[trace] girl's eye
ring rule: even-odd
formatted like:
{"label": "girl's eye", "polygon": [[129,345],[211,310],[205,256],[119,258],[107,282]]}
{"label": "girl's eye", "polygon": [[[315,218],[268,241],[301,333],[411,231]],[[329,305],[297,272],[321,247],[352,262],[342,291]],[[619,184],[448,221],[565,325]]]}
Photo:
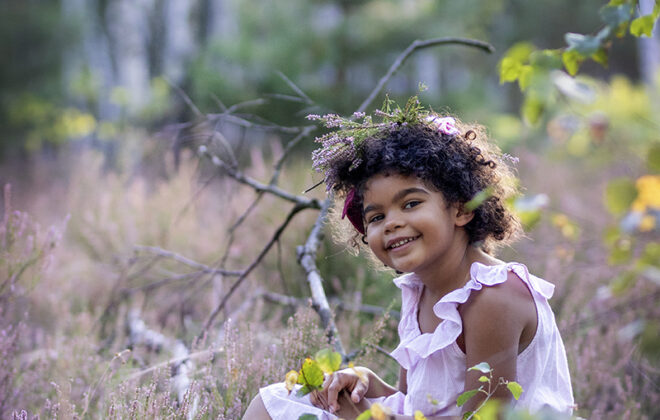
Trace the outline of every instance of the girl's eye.
{"label": "girl's eye", "polygon": [[420,201],[412,200],[407,202],[406,202],[404,206],[404,209],[409,209],[417,206],[422,203]]}
{"label": "girl's eye", "polygon": [[371,223],[376,222],[382,219],[383,217],[382,215],[378,214],[373,216],[368,219],[368,223]]}

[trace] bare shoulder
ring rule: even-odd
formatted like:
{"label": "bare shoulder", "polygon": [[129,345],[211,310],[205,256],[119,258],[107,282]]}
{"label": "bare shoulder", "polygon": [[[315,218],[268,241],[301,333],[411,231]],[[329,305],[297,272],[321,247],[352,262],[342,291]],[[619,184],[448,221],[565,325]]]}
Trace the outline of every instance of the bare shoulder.
{"label": "bare shoulder", "polygon": [[536,311],[533,298],[526,284],[512,271],[507,272],[507,281],[491,286],[484,286],[481,290],[472,292],[468,300],[462,306],[460,310],[464,322],[469,325],[471,320],[477,320],[481,323],[494,324],[505,322],[509,325],[522,328],[536,321]]}

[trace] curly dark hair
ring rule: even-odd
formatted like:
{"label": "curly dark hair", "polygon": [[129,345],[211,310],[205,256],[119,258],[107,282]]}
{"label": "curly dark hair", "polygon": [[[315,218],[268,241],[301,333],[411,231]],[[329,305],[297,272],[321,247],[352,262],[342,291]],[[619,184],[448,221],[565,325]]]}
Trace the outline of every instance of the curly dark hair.
{"label": "curly dark hair", "polygon": [[[377,133],[365,139],[360,149],[360,162],[356,167],[355,160],[350,158],[335,160],[331,169],[335,171],[336,181],[332,188],[339,197],[345,197],[348,192],[354,189],[360,209],[365,183],[375,175],[384,173],[416,176],[441,193],[449,204],[464,206],[480,193],[486,198],[473,211],[474,217],[465,227],[470,244],[478,244],[484,251],[492,253],[496,245],[505,244],[516,237],[521,230],[519,221],[505,205],[505,200],[517,192],[516,178],[497,147],[488,141],[483,128],[476,125],[469,126],[457,121],[457,126],[463,135],[446,135],[425,123],[409,124],[396,124],[384,127]],[[354,229],[351,240],[353,245],[358,244],[359,235]]]}

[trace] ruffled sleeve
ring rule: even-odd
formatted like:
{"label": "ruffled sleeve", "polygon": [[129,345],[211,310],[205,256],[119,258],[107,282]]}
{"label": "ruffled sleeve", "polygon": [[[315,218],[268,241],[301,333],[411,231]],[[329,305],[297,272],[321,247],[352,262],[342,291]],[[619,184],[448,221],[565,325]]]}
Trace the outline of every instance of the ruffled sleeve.
{"label": "ruffled sleeve", "polygon": [[458,338],[462,331],[462,320],[458,311],[458,305],[465,303],[473,291],[479,291],[485,286],[492,286],[505,282],[508,277],[508,271],[512,271],[525,282],[533,293],[549,299],[554,291],[554,286],[546,281],[530,275],[523,264],[513,263],[489,266],[478,263],[473,263],[470,270],[470,278],[464,286],[447,294],[432,307],[436,316],[442,320],[433,333],[422,334],[419,329],[417,319],[417,308],[423,284],[413,275],[407,275],[395,279],[395,283],[402,291],[402,313],[399,329],[401,341],[399,345],[391,354],[403,368],[410,370],[419,360],[427,358],[432,354],[452,344]]}

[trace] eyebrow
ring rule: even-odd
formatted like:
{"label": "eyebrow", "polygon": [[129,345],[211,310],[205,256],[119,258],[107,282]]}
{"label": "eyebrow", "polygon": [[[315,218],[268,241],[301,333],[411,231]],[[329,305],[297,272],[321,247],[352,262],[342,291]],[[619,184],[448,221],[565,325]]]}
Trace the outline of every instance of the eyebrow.
{"label": "eyebrow", "polygon": [[[416,187],[410,187],[412,188],[407,188],[400,191],[393,197],[392,202],[396,202],[399,201],[405,197],[410,194],[417,193],[422,193],[426,195],[430,195],[428,191],[422,188]],[[371,211],[378,209],[383,206],[371,204],[364,208],[363,214],[367,215],[366,214]]]}

